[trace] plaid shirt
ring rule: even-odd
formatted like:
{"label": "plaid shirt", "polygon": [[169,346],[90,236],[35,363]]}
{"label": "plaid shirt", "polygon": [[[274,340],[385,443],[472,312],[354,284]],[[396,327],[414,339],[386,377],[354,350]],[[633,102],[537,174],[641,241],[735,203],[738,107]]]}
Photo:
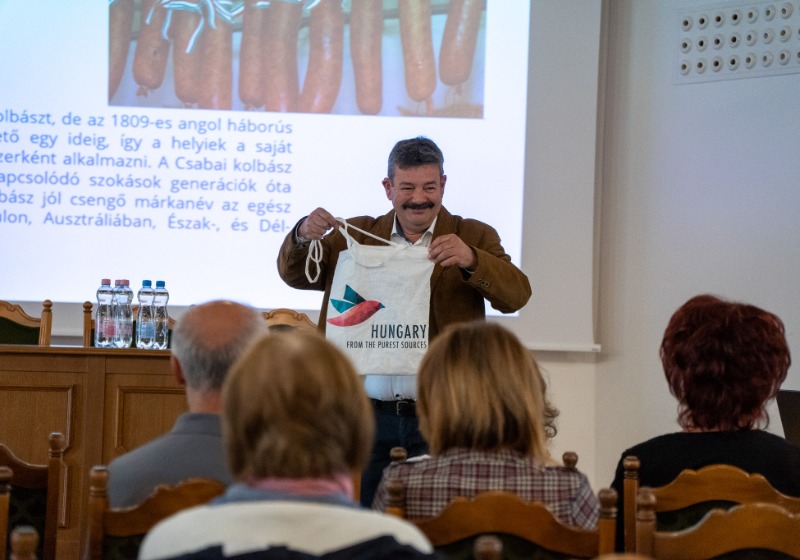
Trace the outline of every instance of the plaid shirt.
{"label": "plaid shirt", "polygon": [[511,451],[487,452],[456,448],[434,457],[414,458],[402,463],[393,463],[384,470],[383,478],[377,491],[373,509],[383,510],[386,506],[385,495],[385,480],[400,479],[405,487],[407,518],[435,517],[454,497],[461,496],[470,498],[481,492],[497,490],[513,492],[524,500],[546,503],[561,522],[589,529],[595,529],[599,515],[599,503],[584,474],[558,466],[544,466],[530,458]]}

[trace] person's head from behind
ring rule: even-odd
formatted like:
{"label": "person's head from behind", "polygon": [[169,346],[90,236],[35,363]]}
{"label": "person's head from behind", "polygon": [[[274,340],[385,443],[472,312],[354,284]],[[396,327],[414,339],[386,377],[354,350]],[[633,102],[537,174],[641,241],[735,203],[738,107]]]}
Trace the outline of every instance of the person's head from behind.
{"label": "person's head from behind", "polygon": [[254,336],[267,332],[267,324],[262,315],[254,308],[231,301],[218,300],[190,307],[176,324],[172,334],[171,350],[172,356],[172,368],[179,380],[185,384],[190,398],[190,409],[193,403],[191,398],[204,399],[218,399],[222,386],[230,367],[242,353]]}
{"label": "person's head from behind", "polygon": [[370,452],[374,428],[374,417],[360,379],[353,365],[340,350],[317,333],[298,331],[288,333],[276,332],[257,338],[231,370],[223,390],[223,435],[226,447],[229,467],[236,478],[245,482],[267,478],[319,478],[336,479],[361,470]]}
{"label": "person's head from behind", "polygon": [[416,235],[424,233],[431,225],[441,209],[446,178],[443,172],[443,156],[441,151],[433,141],[422,136],[399,141],[392,150],[389,157],[387,177],[383,180],[386,196],[391,202],[401,226],[406,234]]}
{"label": "person's head from behind", "polygon": [[767,425],[769,420],[765,407],[768,402],[777,395],[778,389],[786,377],[791,360],[782,322],[776,315],[752,305],[724,300],[712,295],[699,295],[690,299],[673,314],[665,331],[660,350],[661,361],[671,392],[679,402],[679,423],[684,430],[727,431],[750,429]]}
{"label": "person's head from behind", "polygon": [[464,448],[487,451],[512,450],[545,462],[551,460],[546,447],[546,415],[552,419],[558,413],[547,405],[544,380],[532,355],[512,332],[495,323],[478,321],[450,325],[437,336],[424,356],[418,371],[418,409],[421,431],[434,455],[455,448]]}

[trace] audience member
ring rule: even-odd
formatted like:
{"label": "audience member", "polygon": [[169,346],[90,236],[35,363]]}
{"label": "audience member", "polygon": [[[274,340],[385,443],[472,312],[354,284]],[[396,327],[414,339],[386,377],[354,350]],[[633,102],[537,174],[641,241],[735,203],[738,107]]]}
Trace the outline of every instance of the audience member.
{"label": "audience member", "polygon": [[[625,456],[634,455],[640,459],[639,485],[657,487],[670,483],[683,469],[697,469],[710,464],[730,464],[751,473],[760,473],[777,489],[791,495],[800,495],[800,449],[791,446],[782,438],[764,431],[769,421],[766,406],[776,395],[787,374],[791,361],[782,321],[775,315],[752,305],[727,301],[712,295],[699,295],[690,299],[674,313],[665,331],[660,350],[662,365],[671,392],[678,401],[678,423],[683,431],[658,436],[624,451],[617,467],[613,487],[622,497]],[[618,524],[617,548],[621,550],[623,545],[622,524]],[[618,519],[623,517],[623,500],[619,500]]]}
{"label": "audience member", "polygon": [[110,505],[115,508],[135,505],[147,498],[158,484],[173,484],[190,477],[214,478],[226,484],[232,480],[226,465],[222,444],[219,412],[222,384],[231,365],[239,356],[254,335],[267,332],[266,320],[255,309],[229,301],[214,301],[190,308],[176,324],[172,337],[170,367],[179,384],[185,386],[186,398],[189,412],[180,415],[171,431],[113,460],[109,465],[109,491]]}
{"label": "audience member", "polygon": [[299,331],[292,333],[274,333],[258,338],[232,368],[223,390],[223,430],[228,462],[236,481],[223,496],[209,504],[183,511],[156,526],[144,539],[139,558],[147,560],[192,553],[192,558],[224,558],[239,554],[284,550],[319,555],[374,543],[372,558],[428,557],[433,549],[420,530],[402,519],[360,508],[353,498],[353,474],[359,472],[370,453],[375,420],[361,380],[345,355],[319,334]]}
{"label": "audience member", "polygon": [[547,432],[556,433],[552,422],[558,412],[546,401],[544,380],[531,353],[511,332],[495,323],[471,322],[450,325],[434,340],[422,361],[418,373],[417,406],[422,434],[429,443],[431,455],[394,463],[386,468],[374,504],[375,509],[382,509],[386,502],[385,487],[387,481],[397,479],[403,482],[406,496],[406,513],[409,518],[434,517],[456,496],[472,497],[483,491],[498,490],[514,492],[525,500],[545,502],[562,522],[586,528],[595,528],[599,514],[599,503],[584,474],[555,464],[547,449]]}

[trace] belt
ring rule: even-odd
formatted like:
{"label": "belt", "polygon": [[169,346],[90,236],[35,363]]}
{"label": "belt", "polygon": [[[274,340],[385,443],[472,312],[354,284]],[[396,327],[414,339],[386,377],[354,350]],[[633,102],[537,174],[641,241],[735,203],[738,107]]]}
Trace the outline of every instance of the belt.
{"label": "belt", "polygon": [[392,414],[397,416],[408,417],[412,417],[416,416],[415,406],[416,407],[415,401],[410,399],[387,401],[373,399],[369,399],[372,401],[374,408],[378,411]]}

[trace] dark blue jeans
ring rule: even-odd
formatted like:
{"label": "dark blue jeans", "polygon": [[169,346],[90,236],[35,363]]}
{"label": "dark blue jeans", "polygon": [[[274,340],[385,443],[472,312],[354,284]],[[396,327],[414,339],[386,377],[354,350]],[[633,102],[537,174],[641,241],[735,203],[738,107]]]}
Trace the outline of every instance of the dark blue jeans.
{"label": "dark blue jeans", "polygon": [[362,473],[360,487],[360,502],[364,507],[371,508],[377,488],[380,482],[384,468],[391,462],[390,452],[393,447],[404,447],[409,457],[421,455],[428,452],[428,446],[419,431],[417,416],[405,417],[388,412],[375,410],[376,430],[374,443],[370,460]]}

